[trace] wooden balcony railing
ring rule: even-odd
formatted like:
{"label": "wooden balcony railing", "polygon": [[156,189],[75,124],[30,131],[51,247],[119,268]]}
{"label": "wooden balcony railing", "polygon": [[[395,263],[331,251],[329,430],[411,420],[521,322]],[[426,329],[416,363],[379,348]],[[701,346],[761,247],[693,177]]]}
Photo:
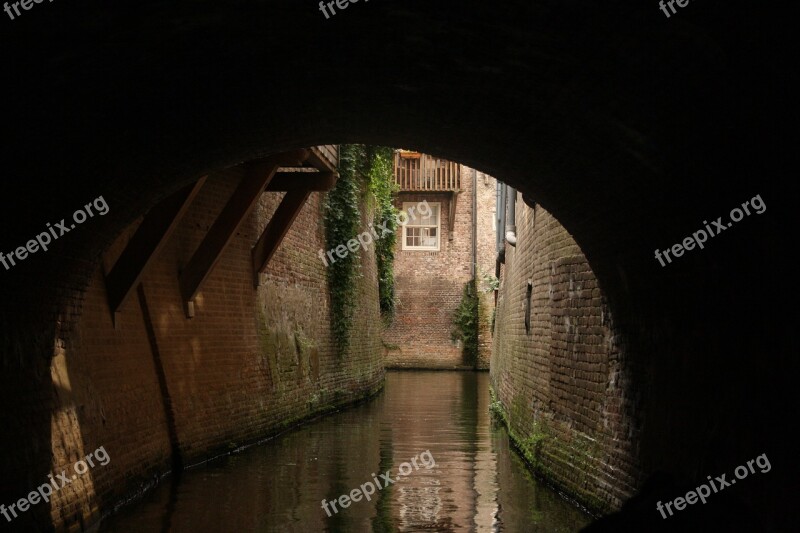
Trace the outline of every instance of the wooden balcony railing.
{"label": "wooden balcony railing", "polygon": [[316,157],[327,164],[325,166],[335,169],[338,165],[339,161],[339,145],[322,145],[322,146],[311,147],[312,158]]}
{"label": "wooden balcony railing", "polygon": [[461,166],[457,163],[423,154],[417,152],[395,151],[394,174],[395,180],[401,191],[459,191],[461,187]]}

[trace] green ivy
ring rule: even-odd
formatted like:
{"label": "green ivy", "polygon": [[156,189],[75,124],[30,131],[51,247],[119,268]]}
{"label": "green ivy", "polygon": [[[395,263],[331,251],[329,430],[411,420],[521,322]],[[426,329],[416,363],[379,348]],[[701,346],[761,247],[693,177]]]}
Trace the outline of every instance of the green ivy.
{"label": "green ivy", "polygon": [[453,334],[453,339],[461,339],[463,342],[465,359],[468,364],[477,364],[478,356],[478,321],[479,303],[476,280],[474,279],[465,285],[461,302],[455,313],[454,322],[457,329]]}
{"label": "green ivy", "polygon": [[[335,187],[328,194],[325,202],[324,213],[327,246],[329,250],[345,244],[369,228],[362,227],[360,204],[367,192],[371,193],[375,204],[375,226],[384,223],[393,232],[372,243],[377,259],[381,316],[391,319],[394,309],[394,282],[393,271],[396,223],[395,218],[396,211],[391,201],[394,191],[393,168],[393,152],[390,148],[359,145],[342,145],[340,149],[339,178]],[[344,259],[338,257],[328,266],[328,277],[331,300],[331,326],[338,356],[343,356],[349,348],[354,311],[357,301],[357,284],[360,277],[360,249],[355,252],[349,252]]]}
{"label": "green ivy", "polygon": [[499,289],[500,285],[500,280],[496,277],[488,273],[482,273],[482,278],[484,282],[484,287],[483,292],[489,293]]}
{"label": "green ivy", "polygon": [[[361,187],[359,181],[359,168],[363,158],[363,147],[356,145],[342,145],[340,149],[339,176],[336,185],[327,195],[324,208],[324,213],[327,246],[329,250],[346,243],[360,232],[361,216],[359,208],[359,194]],[[328,266],[328,279],[331,301],[331,327],[338,356],[343,356],[348,349],[356,299],[356,287],[360,254],[358,252],[349,253],[343,258],[338,258]]]}
{"label": "green ivy", "polygon": [[393,270],[395,253],[397,223],[396,218],[398,212],[393,203],[393,197],[397,190],[393,174],[394,154],[392,148],[382,147],[376,147],[370,151],[369,156],[371,165],[369,174],[370,190],[376,202],[375,218],[376,224],[384,224],[387,229],[391,230],[390,234],[384,236],[375,243],[375,249],[377,261],[380,306],[381,314],[387,322],[391,322],[394,314],[395,304],[395,291]]}

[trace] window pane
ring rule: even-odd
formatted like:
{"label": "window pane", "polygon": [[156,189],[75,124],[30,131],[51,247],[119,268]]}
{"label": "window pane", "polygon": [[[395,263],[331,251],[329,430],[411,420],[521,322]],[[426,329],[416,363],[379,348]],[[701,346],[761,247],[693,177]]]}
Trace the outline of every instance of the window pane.
{"label": "window pane", "polygon": [[440,217],[440,205],[436,204],[428,204],[429,210],[423,211],[428,215],[424,216],[418,210],[420,204],[407,202],[403,204],[403,210],[408,214],[409,209],[413,208],[414,218],[412,219],[409,215],[407,226],[411,227],[428,226],[438,226]]}
{"label": "window pane", "polygon": [[423,230],[422,245],[425,246],[435,248],[437,245],[437,228],[424,228]]}
{"label": "window pane", "polygon": [[434,250],[438,249],[439,243],[439,218],[440,212],[439,205],[432,205],[428,204],[430,208],[430,212],[428,216],[424,217],[416,211],[417,203],[406,203],[403,204],[403,209],[407,212],[411,207],[415,207],[416,220],[408,222],[404,229],[405,234],[403,244],[405,248],[429,249]]}
{"label": "window pane", "polygon": [[430,210],[427,214],[427,216],[419,215],[414,223],[416,225],[438,225],[439,211],[439,206],[430,206]]}

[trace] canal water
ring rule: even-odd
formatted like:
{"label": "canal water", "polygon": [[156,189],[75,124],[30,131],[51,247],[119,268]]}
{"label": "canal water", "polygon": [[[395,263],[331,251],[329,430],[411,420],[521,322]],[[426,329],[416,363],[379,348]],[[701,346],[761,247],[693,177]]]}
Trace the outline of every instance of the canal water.
{"label": "canal water", "polygon": [[[176,484],[168,480],[140,501],[101,523],[100,532],[378,532],[491,532],[576,532],[592,519],[529,474],[510,446],[506,431],[491,419],[488,374],[472,372],[388,372],[384,391],[372,401],[320,419],[243,452],[185,472]],[[329,502],[326,511],[321,504],[323,499]]]}

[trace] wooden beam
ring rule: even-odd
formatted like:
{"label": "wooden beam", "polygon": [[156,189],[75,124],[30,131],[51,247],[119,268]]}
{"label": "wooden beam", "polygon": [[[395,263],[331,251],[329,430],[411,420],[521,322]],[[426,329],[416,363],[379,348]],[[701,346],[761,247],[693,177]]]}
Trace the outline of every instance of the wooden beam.
{"label": "wooden beam", "polygon": [[307,162],[321,172],[332,172],[336,170],[327,159],[319,153],[318,149],[313,148],[308,151]]}
{"label": "wooden beam", "polygon": [[334,187],[338,176],[333,172],[277,172],[265,189],[268,191],[293,191],[297,190],[320,191],[329,191]]}
{"label": "wooden beam", "polygon": [[179,284],[182,298],[189,318],[193,316],[193,302],[203,283],[211,273],[242,222],[254,208],[262,193],[278,169],[283,166],[300,166],[308,156],[308,150],[296,150],[245,164],[246,172],[238,187],[233,193],[205,237],[180,275]]}
{"label": "wooden beam", "polygon": [[254,247],[252,251],[252,260],[254,283],[256,287],[260,284],[260,273],[265,271],[271,258],[277,249],[310,195],[312,191],[292,190],[286,194]]}
{"label": "wooden beam", "polygon": [[459,194],[456,190],[451,193],[451,198],[449,212],[449,218],[448,216],[449,223],[448,240],[452,241],[454,237],[454,226],[458,195]]}
{"label": "wooden beam", "polygon": [[141,279],[148,266],[157,255],[171,235],[206,180],[205,176],[194,183],[185,187],[164,200],[149,211],[106,277],[107,296],[111,313],[115,317]]}

